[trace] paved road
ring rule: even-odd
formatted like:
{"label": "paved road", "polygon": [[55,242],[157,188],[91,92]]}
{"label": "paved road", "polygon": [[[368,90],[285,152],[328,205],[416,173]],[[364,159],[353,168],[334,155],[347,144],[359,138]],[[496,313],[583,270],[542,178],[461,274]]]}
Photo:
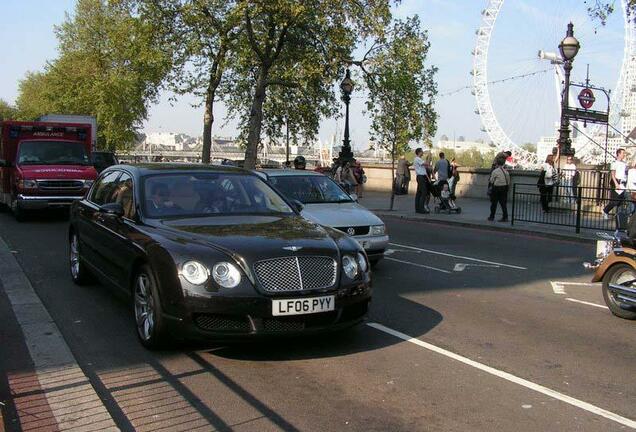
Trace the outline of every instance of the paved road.
{"label": "paved road", "polygon": [[[628,429],[629,419],[636,420],[636,323],[614,318],[603,306],[600,288],[584,284],[590,279],[579,264],[595,252],[592,245],[433,224],[386,220],[392,239],[390,255],[374,272],[374,300],[369,320],[382,326],[364,326],[341,335],[236,346],[183,346],[176,350],[154,353],[144,350],[136,340],[128,300],[99,285],[79,288],[70,283],[66,262],[66,221],[37,219],[19,225],[7,214],[0,214],[0,236],[9,244],[82,368],[120,429],[124,430],[353,431],[423,430],[470,431],[514,430],[607,431]],[[7,373],[23,368],[26,349],[14,340],[19,331],[9,319],[0,336],[12,344],[0,365]],[[17,410],[6,397],[10,384],[3,377],[0,381],[0,401],[5,401],[5,424],[8,430],[20,430],[11,417]],[[0,310],[6,310],[6,300],[0,294]],[[617,415],[612,420],[603,409]],[[405,342],[405,334],[416,339]]]}

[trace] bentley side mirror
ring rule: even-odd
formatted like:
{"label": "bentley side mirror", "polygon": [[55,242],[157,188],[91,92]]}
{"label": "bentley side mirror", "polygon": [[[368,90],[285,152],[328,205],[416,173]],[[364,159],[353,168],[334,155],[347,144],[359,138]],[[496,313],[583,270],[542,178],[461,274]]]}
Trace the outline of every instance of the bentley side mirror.
{"label": "bentley side mirror", "polygon": [[99,208],[99,212],[104,214],[104,215],[113,217],[118,218],[122,217],[124,214],[124,209],[120,203],[109,203],[103,205]]}
{"label": "bentley side mirror", "polygon": [[303,210],[304,206],[299,200],[295,200],[295,199],[290,201],[293,207],[296,211],[300,213]]}

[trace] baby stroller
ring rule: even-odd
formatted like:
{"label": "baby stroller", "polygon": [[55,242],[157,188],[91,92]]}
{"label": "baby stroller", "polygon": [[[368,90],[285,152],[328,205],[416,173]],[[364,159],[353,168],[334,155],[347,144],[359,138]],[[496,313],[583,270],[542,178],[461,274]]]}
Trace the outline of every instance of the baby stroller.
{"label": "baby stroller", "polygon": [[457,206],[456,202],[456,198],[454,194],[451,194],[447,180],[442,180],[432,183],[431,192],[435,200],[434,212],[437,213],[443,212],[449,214],[454,213],[461,214],[461,207]]}

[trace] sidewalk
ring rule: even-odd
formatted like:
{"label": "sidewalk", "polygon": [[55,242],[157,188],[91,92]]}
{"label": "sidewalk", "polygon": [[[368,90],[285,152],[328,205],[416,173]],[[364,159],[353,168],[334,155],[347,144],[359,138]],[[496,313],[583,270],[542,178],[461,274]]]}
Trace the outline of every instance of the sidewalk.
{"label": "sidewalk", "polygon": [[[414,211],[414,194],[395,196],[394,210],[390,212],[390,194],[386,192],[365,192],[364,197],[360,199],[359,203],[383,217],[395,217],[410,220],[423,221],[487,229],[499,231],[518,233],[530,233],[544,236],[585,242],[596,241],[596,232],[592,230],[582,230],[580,234],[576,233],[574,227],[547,225],[514,221],[514,225],[509,222],[496,222],[501,216],[501,209],[498,208],[495,222],[487,221],[490,209],[490,201],[486,199],[458,198],[457,205],[462,208],[460,214],[449,214],[441,213],[419,214]],[[509,202],[507,211],[511,212],[511,203]],[[435,207],[431,199],[431,210]]]}

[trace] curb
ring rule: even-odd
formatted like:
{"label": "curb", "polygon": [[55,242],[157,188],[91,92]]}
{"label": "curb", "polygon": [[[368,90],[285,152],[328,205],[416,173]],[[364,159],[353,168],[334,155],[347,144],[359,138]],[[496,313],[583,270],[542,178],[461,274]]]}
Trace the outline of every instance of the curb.
{"label": "curb", "polygon": [[588,244],[596,243],[596,239],[583,237],[575,234],[556,233],[541,231],[536,231],[528,229],[505,226],[487,225],[474,222],[469,222],[444,219],[431,219],[401,214],[397,213],[393,213],[385,209],[369,209],[380,217],[388,217],[412,222],[427,223],[433,223],[492,231],[509,233],[514,234],[519,234],[532,235],[552,239],[565,240]]}
{"label": "curb", "polygon": [[[79,429],[113,431],[119,430],[91,382],[79,365],[56,324],[34,289],[28,278],[3,239],[0,238],[0,289],[6,294],[21,331],[34,368],[33,372],[21,371],[11,371],[7,376],[14,403],[18,409],[19,421],[23,430],[47,426],[52,430]],[[43,406],[47,407],[45,412],[36,415],[32,412]]]}

